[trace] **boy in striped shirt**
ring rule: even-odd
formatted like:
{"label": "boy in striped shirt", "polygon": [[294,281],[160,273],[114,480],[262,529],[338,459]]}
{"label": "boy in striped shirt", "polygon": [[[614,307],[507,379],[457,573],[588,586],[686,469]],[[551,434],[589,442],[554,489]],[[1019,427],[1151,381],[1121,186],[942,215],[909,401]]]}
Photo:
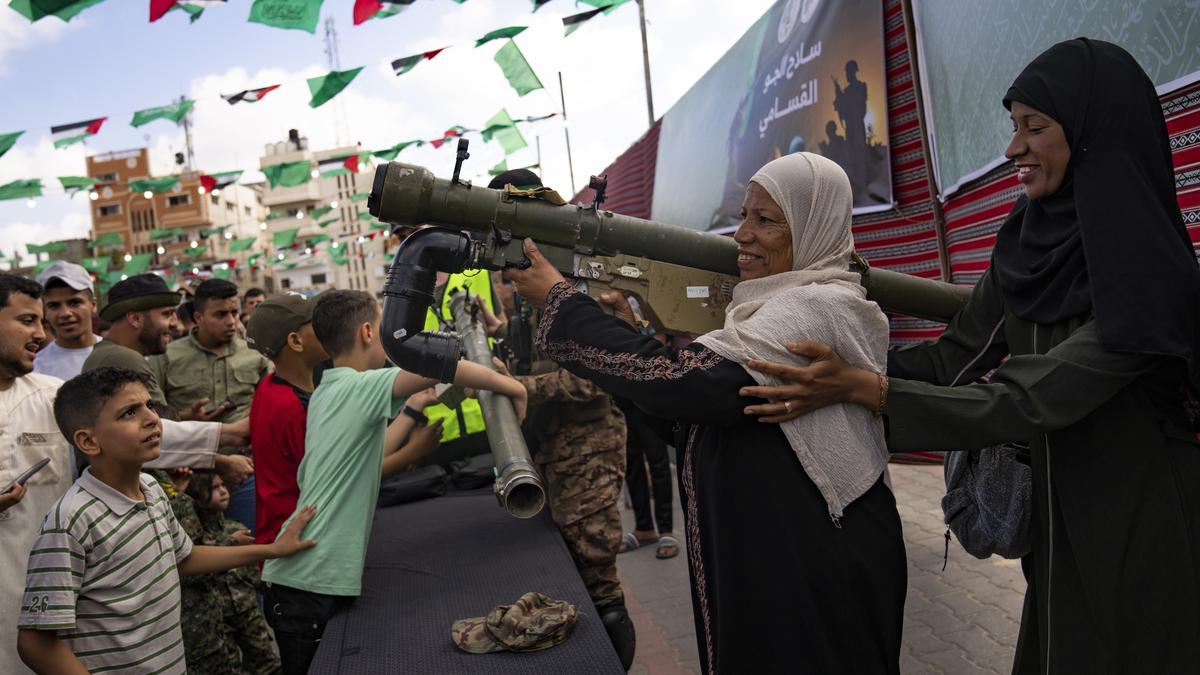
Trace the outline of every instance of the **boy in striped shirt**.
{"label": "boy in striped shirt", "polygon": [[271,558],[284,557],[316,544],[299,538],[301,531],[316,510],[306,506],[273,544],[229,547],[193,546],[173,516],[169,501],[156,481],[140,472],[141,464],[158,457],[162,423],[151,407],[146,377],[129,369],[101,368],[73,378],[59,389],[53,409],[61,433],[90,458],[90,466],[48,513],[30,553],[26,584],[19,621],[18,652],[25,663],[37,673],[186,673],[181,630],[179,576],[223,571]]}

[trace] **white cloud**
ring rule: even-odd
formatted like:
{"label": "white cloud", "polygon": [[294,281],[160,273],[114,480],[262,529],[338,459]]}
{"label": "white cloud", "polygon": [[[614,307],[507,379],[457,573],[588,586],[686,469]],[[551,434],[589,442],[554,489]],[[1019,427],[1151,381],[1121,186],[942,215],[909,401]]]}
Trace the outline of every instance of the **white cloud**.
{"label": "white cloud", "polygon": [[30,209],[25,219],[6,220],[0,227],[0,248],[8,257],[17,252],[24,264],[32,264],[32,256],[27,255],[26,244],[40,244],[57,240],[89,237],[91,222],[86,206],[82,206],[78,209],[68,211],[60,217],[44,209]]}
{"label": "white cloud", "polygon": [[15,11],[6,7],[0,9],[0,77],[7,73],[9,65],[8,60],[10,53],[33,47],[37,45],[56,42],[69,32],[76,32],[86,25],[85,21],[78,17],[68,24],[56,18],[48,17],[31,24],[29,21]]}

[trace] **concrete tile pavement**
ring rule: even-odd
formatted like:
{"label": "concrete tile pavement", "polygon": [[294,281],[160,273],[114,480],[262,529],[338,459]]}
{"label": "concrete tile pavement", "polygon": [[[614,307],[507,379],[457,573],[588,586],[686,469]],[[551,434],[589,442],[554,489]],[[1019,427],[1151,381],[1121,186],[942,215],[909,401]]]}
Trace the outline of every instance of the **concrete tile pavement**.
{"label": "concrete tile pavement", "polygon": [[[945,489],[941,466],[891,465],[891,477],[903,525],[909,565],[909,588],[906,602],[904,635],[900,665],[904,674],[1004,674],[1010,672],[1025,587],[1019,563],[998,558],[976,560],[951,540],[948,565],[942,570],[945,542],[940,501]],[[653,546],[646,546],[619,557],[619,569],[630,612],[638,631],[638,651],[631,673],[638,675],[677,675],[700,672],[690,600],[685,550],[672,560],[656,560]],[[682,540],[682,518],[677,491],[674,502],[675,535]],[[633,511],[622,508],[626,531],[633,529]]]}

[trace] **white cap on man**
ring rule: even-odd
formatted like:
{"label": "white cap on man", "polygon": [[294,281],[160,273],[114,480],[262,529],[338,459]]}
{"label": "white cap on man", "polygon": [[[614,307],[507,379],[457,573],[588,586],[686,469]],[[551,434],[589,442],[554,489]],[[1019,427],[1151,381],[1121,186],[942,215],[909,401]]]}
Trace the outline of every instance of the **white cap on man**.
{"label": "white cap on man", "polygon": [[94,287],[90,274],[80,265],[66,261],[59,260],[50,265],[37,275],[36,279],[44,288],[52,279],[58,279],[74,290],[88,290],[94,293]]}

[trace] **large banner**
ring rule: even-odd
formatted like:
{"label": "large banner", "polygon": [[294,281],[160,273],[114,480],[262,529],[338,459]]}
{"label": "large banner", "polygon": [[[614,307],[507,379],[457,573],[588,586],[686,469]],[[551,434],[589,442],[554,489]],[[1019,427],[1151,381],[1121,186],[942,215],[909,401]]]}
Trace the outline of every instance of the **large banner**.
{"label": "large banner", "polygon": [[737,225],[748,179],[764,164],[783,155],[803,151],[819,153],[837,162],[846,172],[854,190],[855,213],[887,209],[892,207],[892,196],[887,125],[882,1],[878,0],[779,0],[663,117],[656,171],[652,218],[699,229],[727,229]]}
{"label": "large banner", "polygon": [[1163,94],[1195,80],[1200,73],[1200,3],[1195,0],[1140,0],[1134,3],[1115,0],[1068,1],[1064,0],[912,0],[916,27],[921,82],[937,184],[943,197],[1002,163],[1002,153],[1010,138],[1011,124],[1000,100],[1022,68],[1042,51],[1060,41],[1083,36],[1117,43],[1133,54]]}

